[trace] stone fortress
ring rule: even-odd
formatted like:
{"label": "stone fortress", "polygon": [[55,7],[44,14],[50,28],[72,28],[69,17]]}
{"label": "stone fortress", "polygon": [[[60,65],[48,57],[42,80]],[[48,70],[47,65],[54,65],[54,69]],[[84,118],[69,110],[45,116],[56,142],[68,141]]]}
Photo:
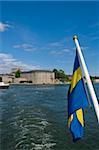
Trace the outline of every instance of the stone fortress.
{"label": "stone fortress", "polygon": [[21,73],[21,77],[24,78],[25,78],[29,81],[32,81],[32,83],[37,84],[53,84],[54,83],[55,75],[54,77],[54,72],[53,71],[45,70],[31,70],[33,71],[23,72]]}
{"label": "stone fortress", "polygon": [[2,77],[2,81],[5,83],[17,83],[15,84],[20,83],[25,83],[40,84],[54,84],[55,82],[55,76],[53,71],[47,70],[38,70],[24,71],[24,72],[22,71],[19,78],[15,78],[15,70],[13,71],[9,74],[1,74],[0,77]]}

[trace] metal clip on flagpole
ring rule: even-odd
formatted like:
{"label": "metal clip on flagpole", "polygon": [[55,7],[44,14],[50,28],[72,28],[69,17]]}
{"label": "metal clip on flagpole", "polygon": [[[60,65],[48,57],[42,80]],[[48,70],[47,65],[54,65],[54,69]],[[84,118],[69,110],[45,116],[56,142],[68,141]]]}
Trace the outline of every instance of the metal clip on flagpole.
{"label": "metal clip on flagpole", "polygon": [[79,57],[83,70],[86,80],[89,90],[90,94],[92,98],[93,103],[97,118],[99,124],[99,106],[95,92],[90,78],[86,65],[84,59],[80,46],[78,40],[77,36],[74,36],[73,39],[75,43]]}

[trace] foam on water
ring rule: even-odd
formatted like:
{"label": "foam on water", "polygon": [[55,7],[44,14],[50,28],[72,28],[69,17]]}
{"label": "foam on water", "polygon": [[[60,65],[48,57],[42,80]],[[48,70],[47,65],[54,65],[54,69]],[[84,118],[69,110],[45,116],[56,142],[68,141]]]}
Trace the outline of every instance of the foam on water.
{"label": "foam on water", "polygon": [[[61,86],[49,87],[45,87],[37,86],[39,87],[31,86],[13,86],[7,91],[3,93],[1,91],[0,100],[0,123],[1,131],[0,129],[1,143],[1,148],[0,150],[67,150],[79,150],[77,149],[84,150],[89,150],[87,149],[93,150],[94,146],[94,150],[98,150],[99,148],[99,127],[97,124],[95,116],[94,111],[93,109],[88,109],[85,113],[86,125],[84,138],[75,144],[73,144],[70,132],[68,131],[66,123],[67,123],[66,117],[67,113],[67,106],[66,93],[68,89],[66,86],[66,88]],[[99,86],[98,84],[96,89],[99,96]]]}
{"label": "foam on water", "polygon": [[47,150],[51,150],[53,146],[57,145],[55,144],[57,143],[52,143],[42,144],[38,144],[32,143],[33,147],[32,150],[43,150],[43,149]]}
{"label": "foam on water", "polygon": [[[21,147],[22,149],[24,145],[25,148],[25,146],[34,150],[43,150],[44,148],[48,150],[52,149],[50,148],[56,145],[56,143],[52,142],[53,140],[53,136],[48,132],[47,134],[46,131],[49,125],[49,122],[45,119],[37,118],[39,120],[33,124],[20,125],[21,131],[18,139],[17,137],[19,136],[17,134],[16,137],[15,136],[17,142],[15,146],[15,148],[20,149]],[[37,134],[40,133],[42,134]],[[34,119],[36,120],[36,118]],[[28,143],[29,141],[29,145]]]}
{"label": "foam on water", "polygon": [[26,149],[40,150],[47,149],[49,150],[56,145],[56,144],[53,139],[53,136],[50,131],[49,133],[49,128],[51,125],[51,124],[47,119],[45,112],[44,114],[41,108],[37,109],[36,108],[34,112],[33,109],[33,107],[28,110],[26,106],[24,109],[20,110],[20,107],[18,107],[18,112],[16,112],[12,119],[11,123],[10,123],[13,128],[17,130],[18,131],[14,134],[15,144],[15,149],[21,150],[22,149]]}

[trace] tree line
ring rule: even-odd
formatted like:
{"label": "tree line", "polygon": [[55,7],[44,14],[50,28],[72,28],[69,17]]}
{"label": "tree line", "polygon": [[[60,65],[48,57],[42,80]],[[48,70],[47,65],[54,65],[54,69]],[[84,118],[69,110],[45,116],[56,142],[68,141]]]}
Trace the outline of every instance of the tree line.
{"label": "tree line", "polygon": [[55,72],[55,79],[57,79],[62,82],[66,82],[70,80],[69,79],[68,75],[65,75],[67,74],[63,71],[65,70],[59,69],[60,70],[54,69],[53,70],[54,74]]}

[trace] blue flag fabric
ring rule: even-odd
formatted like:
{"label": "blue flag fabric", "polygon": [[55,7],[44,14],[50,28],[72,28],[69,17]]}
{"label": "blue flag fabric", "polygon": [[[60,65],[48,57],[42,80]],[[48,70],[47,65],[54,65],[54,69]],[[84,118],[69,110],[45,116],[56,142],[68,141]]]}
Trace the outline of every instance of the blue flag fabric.
{"label": "blue flag fabric", "polygon": [[83,134],[84,122],[84,114],[83,110],[87,105],[88,107],[88,102],[86,92],[84,86],[83,80],[82,78],[82,74],[79,61],[77,51],[76,49],[76,55],[74,64],[73,75],[71,82],[71,83],[68,94],[68,128],[69,128],[71,132],[73,137],[73,141],[77,141],[78,139],[82,138]]}

